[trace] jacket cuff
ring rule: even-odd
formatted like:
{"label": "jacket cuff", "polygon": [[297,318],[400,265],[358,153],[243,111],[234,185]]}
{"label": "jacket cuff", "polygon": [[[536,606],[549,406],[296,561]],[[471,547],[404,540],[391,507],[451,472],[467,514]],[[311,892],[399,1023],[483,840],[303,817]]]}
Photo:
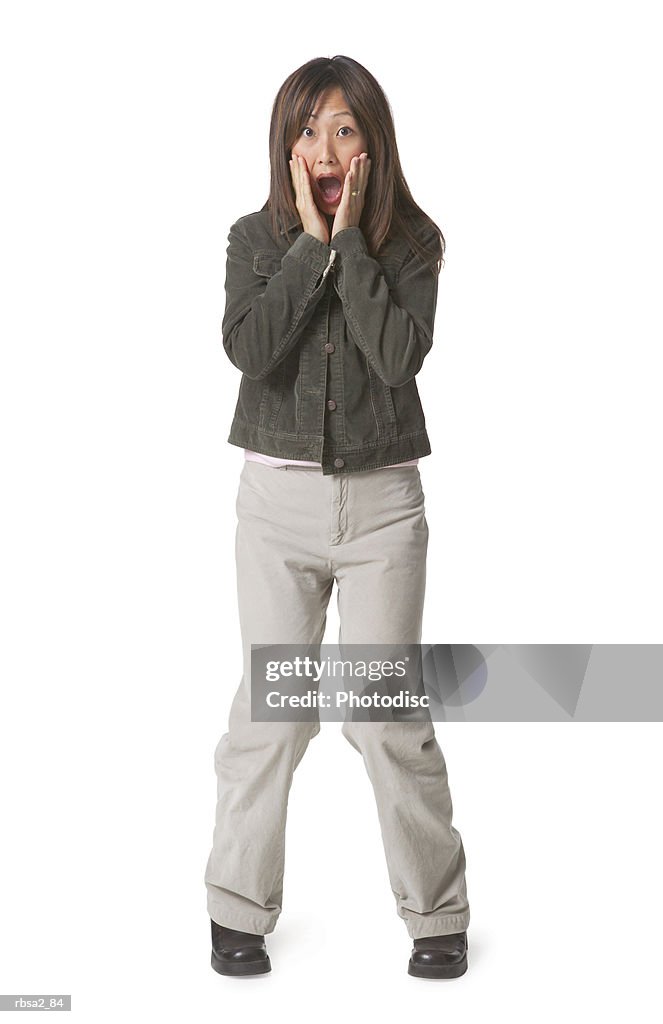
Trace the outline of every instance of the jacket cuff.
{"label": "jacket cuff", "polygon": [[317,272],[322,272],[325,268],[329,259],[330,247],[309,233],[303,232],[298,237],[285,254],[283,258],[293,257]]}
{"label": "jacket cuff", "polygon": [[341,230],[332,238],[330,243],[331,247],[337,250],[342,260],[344,260],[358,254],[368,255],[368,247],[362,230],[357,226],[352,226]]}

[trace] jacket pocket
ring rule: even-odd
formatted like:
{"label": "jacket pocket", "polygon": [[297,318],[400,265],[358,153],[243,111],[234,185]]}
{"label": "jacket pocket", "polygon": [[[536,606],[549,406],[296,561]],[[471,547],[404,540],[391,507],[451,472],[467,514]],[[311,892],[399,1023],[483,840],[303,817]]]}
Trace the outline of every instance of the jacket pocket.
{"label": "jacket pocket", "polygon": [[282,254],[277,252],[256,252],[253,258],[253,270],[257,275],[268,278],[279,272],[281,268]]}
{"label": "jacket pocket", "polygon": [[286,383],[286,370],[287,360],[282,360],[278,367],[264,379],[258,417],[259,427],[270,432],[275,430],[281,406],[283,402]]}
{"label": "jacket pocket", "polygon": [[387,441],[396,439],[398,432],[398,426],[390,387],[382,380],[367,360],[366,364],[368,376],[370,400],[377,428],[379,438]]}

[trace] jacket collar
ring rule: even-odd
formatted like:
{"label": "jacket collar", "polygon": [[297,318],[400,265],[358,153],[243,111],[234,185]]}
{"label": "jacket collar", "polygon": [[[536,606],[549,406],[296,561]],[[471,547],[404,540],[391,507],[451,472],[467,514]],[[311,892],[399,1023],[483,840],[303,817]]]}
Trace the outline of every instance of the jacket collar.
{"label": "jacket collar", "polygon": [[280,234],[283,235],[286,230],[290,230],[301,224],[301,219],[300,214],[296,213],[285,221],[285,226],[280,229]]}
{"label": "jacket collar", "polygon": [[[295,211],[293,214],[286,218],[284,223],[285,225],[280,228],[279,232],[280,236],[284,234],[286,229],[291,230],[302,223],[300,215]],[[267,200],[261,208],[260,212],[265,214],[269,219],[269,200]]]}

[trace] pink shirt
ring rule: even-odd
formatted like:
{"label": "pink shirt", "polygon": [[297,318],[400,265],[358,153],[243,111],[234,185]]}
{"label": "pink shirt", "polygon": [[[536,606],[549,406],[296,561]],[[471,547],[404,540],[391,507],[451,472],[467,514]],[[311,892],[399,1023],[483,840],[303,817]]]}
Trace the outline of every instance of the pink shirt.
{"label": "pink shirt", "polygon": [[[246,449],[244,449],[246,460],[257,461],[275,467],[286,465],[313,466],[319,467],[321,463],[303,460],[297,460],[274,457]],[[415,459],[378,468],[382,469],[416,465],[420,461],[416,457]]]}

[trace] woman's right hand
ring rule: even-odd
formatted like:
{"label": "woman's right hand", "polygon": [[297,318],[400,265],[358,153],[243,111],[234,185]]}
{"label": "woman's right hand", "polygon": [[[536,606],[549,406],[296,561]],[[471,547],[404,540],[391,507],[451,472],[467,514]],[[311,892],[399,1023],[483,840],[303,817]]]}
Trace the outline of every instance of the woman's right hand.
{"label": "woman's right hand", "polygon": [[311,234],[328,246],[330,239],[330,231],[325,218],[316,205],[313,197],[309,173],[305,159],[298,155],[293,155],[289,162],[292,180],[296,196],[296,208],[302,220],[302,225],[305,232]]}

